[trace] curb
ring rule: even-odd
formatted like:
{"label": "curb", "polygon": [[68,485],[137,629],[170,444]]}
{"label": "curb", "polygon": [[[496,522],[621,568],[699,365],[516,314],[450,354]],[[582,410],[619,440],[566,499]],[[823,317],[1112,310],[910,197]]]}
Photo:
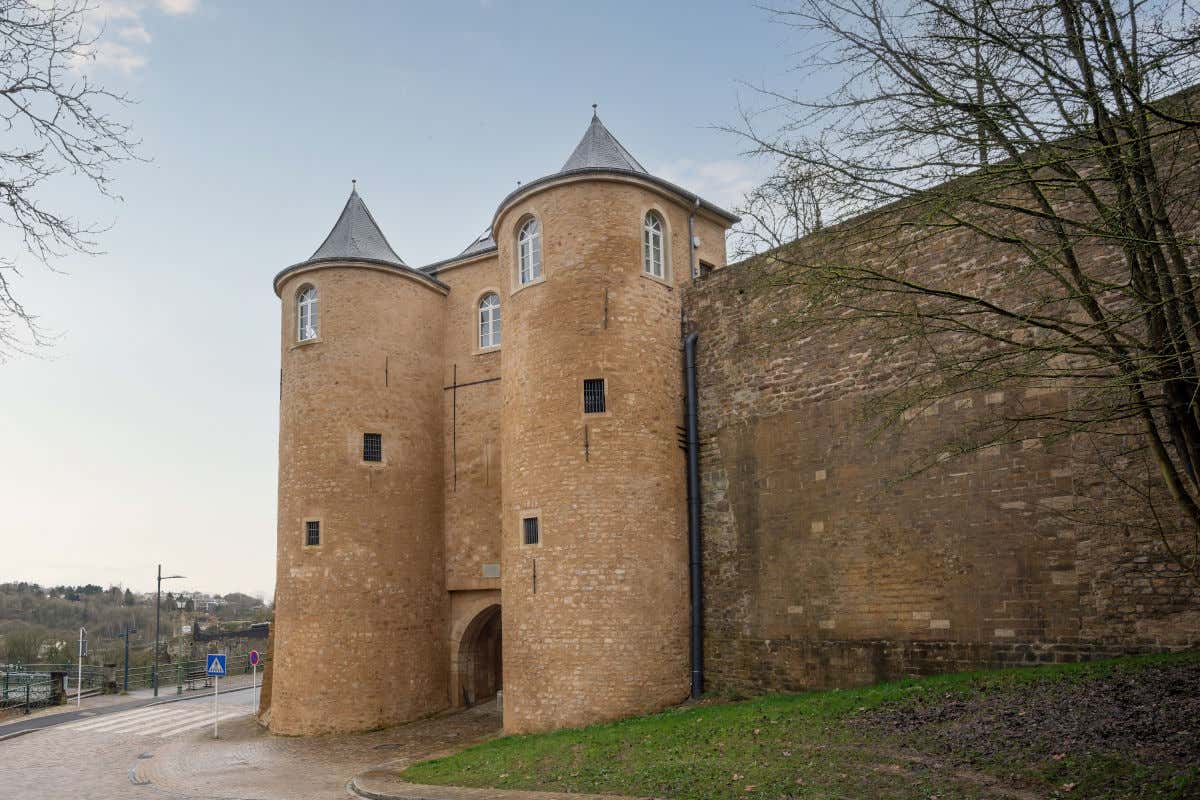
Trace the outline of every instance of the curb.
{"label": "curb", "polygon": [[359,784],[359,778],[355,777],[347,784],[347,788],[353,795],[370,800],[636,800],[636,798],[617,795],[577,794],[571,793],[483,788],[415,784],[399,781],[393,790],[384,792],[368,789]]}

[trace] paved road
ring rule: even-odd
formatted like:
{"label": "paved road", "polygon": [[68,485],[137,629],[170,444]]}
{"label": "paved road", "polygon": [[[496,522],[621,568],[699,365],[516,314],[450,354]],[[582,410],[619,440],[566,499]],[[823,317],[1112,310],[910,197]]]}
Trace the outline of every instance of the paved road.
{"label": "paved road", "polygon": [[75,719],[0,742],[0,799],[5,800],[276,800],[346,800],[348,780],[363,771],[426,758],[496,734],[500,723],[494,704],[369,734],[304,738],[271,736],[251,716],[249,691],[235,691],[223,696],[219,739],[212,739],[212,695],[165,704],[124,708]]}
{"label": "paved road", "polygon": [[[142,701],[85,712],[70,712],[28,720],[40,729],[0,742],[0,797],[21,800],[36,798],[86,798],[90,800],[129,800],[133,798],[181,798],[178,792],[157,792],[143,782],[140,790],[136,773],[138,763],[149,759],[164,742],[175,738],[195,736],[202,730],[212,736],[213,702],[211,695],[194,697],[172,702]],[[225,725],[252,719],[249,690],[236,690],[221,696],[220,719]]]}
{"label": "paved road", "polygon": [[[158,698],[149,697],[117,703],[99,708],[85,708],[76,711],[73,705],[67,710],[55,713],[19,718],[16,721],[0,724],[0,742],[15,734],[83,720],[96,720],[116,714],[124,714],[132,710],[160,704],[173,705],[177,702],[185,703],[207,698],[211,704],[211,694],[190,696],[178,701],[171,697],[165,696]],[[249,703],[249,686],[221,693],[248,699],[239,702]]]}

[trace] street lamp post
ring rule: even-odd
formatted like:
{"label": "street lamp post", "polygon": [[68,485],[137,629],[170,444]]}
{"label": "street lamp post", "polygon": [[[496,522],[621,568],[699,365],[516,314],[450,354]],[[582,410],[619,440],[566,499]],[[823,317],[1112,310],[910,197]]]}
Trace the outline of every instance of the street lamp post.
{"label": "street lamp post", "polygon": [[79,631],[78,665],[77,696],[77,708],[81,707],[82,678],[83,658],[87,653],[87,641],[86,637],[87,633],[85,628],[81,627]]}
{"label": "street lamp post", "polygon": [[159,689],[159,649],[160,633],[161,599],[161,583],[165,580],[182,578],[187,577],[182,575],[175,575],[163,576],[161,573],[161,565],[159,563],[157,573],[156,608],[155,633],[153,677],[153,696],[157,698]]}
{"label": "street lamp post", "polygon": [[182,695],[182,686],[184,667],[184,657],[183,648],[184,644],[183,635],[183,612],[186,602],[182,597],[177,597],[176,604],[179,611],[179,638],[177,642],[177,695]]}
{"label": "street lamp post", "polygon": [[131,634],[137,633],[137,629],[126,625],[123,632],[117,635],[125,640],[124,645],[125,655],[124,664],[124,670],[123,691],[128,694],[129,684],[129,638]]}

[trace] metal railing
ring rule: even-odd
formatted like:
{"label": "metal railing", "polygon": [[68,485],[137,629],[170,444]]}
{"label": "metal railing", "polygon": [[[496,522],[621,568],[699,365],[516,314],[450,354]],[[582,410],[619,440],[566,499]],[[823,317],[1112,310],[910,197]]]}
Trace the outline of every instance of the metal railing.
{"label": "metal railing", "polygon": [[[0,666],[0,671],[11,673],[21,673],[42,674],[48,677],[48,673],[55,672],[67,672],[67,682],[68,688],[73,690],[77,688],[80,674],[79,665],[70,661],[64,663],[37,663]],[[101,666],[84,664],[82,670],[82,686],[85,691],[93,689],[104,690],[106,683],[106,669]]]}
{"label": "metal railing", "polygon": [[[65,686],[59,687],[69,698],[74,697],[79,687],[79,666],[73,663],[40,663],[17,665],[0,665],[0,710],[14,707],[28,709],[56,703],[62,698],[56,697],[51,672],[65,673]],[[210,679],[205,676],[206,658],[162,662],[159,666],[159,691],[182,690],[184,686],[211,685]],[[112,683],[118,692],[124,689],[125,681],[124,664],[117,664],[116,669],[84,664],[82,672],[82,686],[84,695],[107,690]],[[128,687],[131,690],[153,687],[153,665],[130,667]],[[227,657],[227,679],[236,679],[240,676],[249,676],[253,670],[247,654]],[[260,684],[268,659],[263,657],[258,666],[258,677]],[[244,682],[237,680],[230,683],[231,688]]]}
{"label": "metal railing", "polygon": [[[174,677],[179,673],[183,673],[185,681],[188,675],[204,672],[206,668],[206,658],[202,657],[194,660],[177,661],[169,664],[160,664],[160,686],[167,685],[169,677]],[[249,654],[227,657],[226,662],[227,677],[232,677],[243,674],[251,674],[252,666],[249,662]],[[265,663],[265,659],[258,664],[260,674]]]}
{"label": "metal railing", "polygon": [[[204,675],[206,668],[206,658],[159,663],[159,682],[160,692],[173,687],[179,689],[186,684],[194,686],[197,681],[202,681],[206,685],[212,685]],[[234,656],[229,656],[226,663],[227,679],[251,674],[252,666],[249,662],[248,654]],[[153,666],[130,668],[129,679],[130,689],[149,687],[153,685]],[[123,670],[118,668],[116,675],[118,687],[124,683]],[[265,657],[258,665],[259,678],[261,682],[263,669],[267,661]]]}
{"label": "metal railing", "polygon": [[58,701],[54,691],[52,676],[44,672],[6,672],[0,676],[0,710],[21,709],[28,714],[32,708],[51,705]]}

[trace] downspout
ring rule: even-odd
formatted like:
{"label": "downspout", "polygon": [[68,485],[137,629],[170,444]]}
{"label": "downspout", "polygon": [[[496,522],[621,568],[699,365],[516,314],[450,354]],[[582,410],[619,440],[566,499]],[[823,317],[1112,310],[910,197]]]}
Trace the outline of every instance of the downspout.
{"label": "downspout", "polygon": [[694,218],[701,205],[701,201],[699,197],[695,195],[693,205],[689,213],[688,222],[688,239],[689,261],[690,276],[693,281],[698,277],[696,272],[695,261],[696,240],[694,228]]}
{"label": "downspout", "polygon": [[686,439],[689,551],[691,610],[691,698],[698,699],[703,691],[703,626],[701,530],[701,517],[696,367],[696,345],[699,333],[691,332],[684,341],[686,397]]}
{"label": "downspout", "polygon": [[[690,610],[691,644],[691,698],[698,699],[703,692],[703,614],[702,591],[701,514],[699,468],[699,457],[696,367],[696,345],[699,334],[694,331],[685,337],[686,433],[689,556],[691,606]],[[694,224],[695,215],[701,206],[700,198],[696,195],[688,219],[689,275],[694,282],[697,277],[695,262],[696,242]]]}

